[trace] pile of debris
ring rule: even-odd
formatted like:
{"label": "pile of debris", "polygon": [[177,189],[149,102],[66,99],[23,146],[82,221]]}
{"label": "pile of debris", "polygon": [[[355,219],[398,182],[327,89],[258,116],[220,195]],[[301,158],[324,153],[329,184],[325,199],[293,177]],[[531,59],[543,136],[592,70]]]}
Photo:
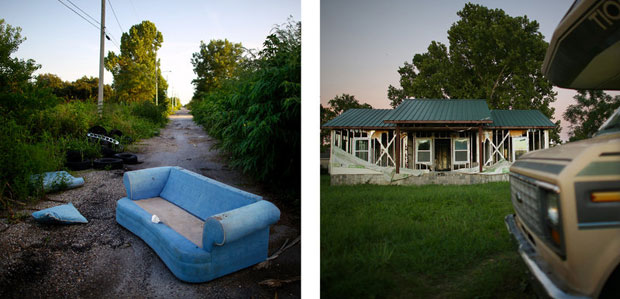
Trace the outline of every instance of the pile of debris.
{"label": "pile of debris", "polygon": [[122,138],[127,142],[132,142],[131,138],[123,135],[121,131],[116,129],[112,130],[108,133],[106,129],[100,126],[94,126],[88,130],[86,137],[89,143],[100,146],[100,150],[99,155],[102,157],[89,157],[82,149],[68,149],[66,155],[66,167],[71,170],[83,170],[92,168],[99,169],[121,169],[124,164],[139,164],[138,159],[136,155],[132,153],[123,152],[124,146],[119,140]]}

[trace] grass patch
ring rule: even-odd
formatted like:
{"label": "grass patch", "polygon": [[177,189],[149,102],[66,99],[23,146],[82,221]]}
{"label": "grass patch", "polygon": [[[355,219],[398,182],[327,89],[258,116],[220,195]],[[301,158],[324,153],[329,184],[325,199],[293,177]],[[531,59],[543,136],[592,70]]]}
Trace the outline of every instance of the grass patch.
{"label": "grass patch", "polygon": [[362,297],[366,298],[389,297],[458,297],[462,298],[519,297],[534,297],[528,282],[527,270],[508,234],[503,219],[508,214],[513,213],[508,182],[461,186],[379,186],[373,185],[329,186],[329,176],[323,175],[321,179],[321,287],[322,297]]}
{"label": "grass patch", "polygon": [[71,101],[40,110],[33,108],[27,111],[21,111],[19,117],[0,113],[0,150],[0,163],[3,167],[0,173],[0,211],[10,209],[14,206],[28,202],[36,202],[44,193],[31,183],[30,176],[48,171],[65,170],[66,150],[79,151],[83,158],[95,158],[101,156],[101,147],[88,141],[86,137],[87,130],[94,125],[100,125],[108,130],[119,129],[124,133],[119,141],[127,146],[130,142],[152,137],[165,125],[167,120],[165,111],[148,102],[127,104],[115,103],[104,103],[103,118],[98,117],[96,102]]}

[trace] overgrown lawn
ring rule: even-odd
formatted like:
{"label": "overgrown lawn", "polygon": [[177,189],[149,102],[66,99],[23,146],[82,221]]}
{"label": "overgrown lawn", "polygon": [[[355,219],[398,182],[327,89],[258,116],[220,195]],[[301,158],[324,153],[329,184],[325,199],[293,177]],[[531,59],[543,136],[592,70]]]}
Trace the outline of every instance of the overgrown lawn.
{"label": "overgrown lawn", "polygon": [[504,216],[513,213],[508,183],[496,183],[462,186],[429,185],[425,186],[379,186],[373,185],[329,186],[329,176],[323,175],[321,179],[321,294],[327,298],[358,297],[368,298],[379,297],[457,297],[464,298],[479,297],[520,298],[533,296],[527,274],[527,269],[517,252],[504,223]]}

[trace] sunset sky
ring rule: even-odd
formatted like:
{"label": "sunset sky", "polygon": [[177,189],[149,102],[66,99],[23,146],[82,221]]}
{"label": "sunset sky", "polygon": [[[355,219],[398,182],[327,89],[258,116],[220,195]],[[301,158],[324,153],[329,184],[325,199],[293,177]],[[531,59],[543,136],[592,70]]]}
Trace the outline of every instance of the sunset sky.
{"label": "sunset sky", "polygon": [[[321,103],[324,105],[335,96],[343,93],[352,94],[361,102],[369,103],[375,108],[390,108],[387,93],[389,84],[400,88],[398,68],[406,62],[410,62],[416,53],[425,53],[431,41],[437,41],[448,45],[447,32],[451,25],[459,19],[456,13],[464,7],[465,3],[470,2],[492,8],[501,8],[510,16],[526,16],[531,20],[535,20],[541,25],[539,29],[548,43],[556,27],[574,0],[531,0],[517,1],[511,0],[467,1],[453,0],[429,1],[391,0],[387,1],[351,0],[321,1]],[[557,101],[551,105],[556,108],[555,117],[560,118],[567,106],[574,102],[575,91],[556,87]],[[566,121],[562,120],[562,138],[567,139]]]}

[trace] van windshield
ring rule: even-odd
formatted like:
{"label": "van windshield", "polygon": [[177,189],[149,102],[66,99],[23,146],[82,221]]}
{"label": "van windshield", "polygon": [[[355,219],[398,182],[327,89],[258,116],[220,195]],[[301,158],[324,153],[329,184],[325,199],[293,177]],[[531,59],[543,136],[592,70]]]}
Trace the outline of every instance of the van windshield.
{"label": "van windshield", "polygon": [[596,135],[600,135],[608,133],[616,132],[620,131],[620,108],[618,108],[606,122],[601,126],[596,134]]}

